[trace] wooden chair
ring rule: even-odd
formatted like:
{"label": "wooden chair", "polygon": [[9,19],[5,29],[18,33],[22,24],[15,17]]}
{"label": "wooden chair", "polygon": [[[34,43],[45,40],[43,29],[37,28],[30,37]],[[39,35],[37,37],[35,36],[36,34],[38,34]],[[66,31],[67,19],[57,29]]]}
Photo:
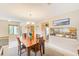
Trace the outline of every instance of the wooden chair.
{"label": "wooden chair", "polygon": [[18,45],[18,55],[20,55],[21,56],[23,48],[24,49],[25,49],[26,52],[26,48],[25,45],[22,44],[19,37],[17,37]]}
{"label": "wooden chair", "polygon": [[39,40],[42,50],[43,54],[45,54],[45,41],[42,36],[41,38],[40,36],[40,40]]}
{"label": "wooden chair", "polygon": [[31,47],[31,49],[35,54],[36,56],[37,54],[37,52],[40,51],[41,57],[45,52],[45,47],[43,38],[42,36],[39,40],[39,42]]}
{"label": "wooden chair", "polygon": [[36,57],[38,51],[40,51],[41,56],[42,56],[42,52],[41,47],[39,43],[36,44],[31,47],[32,52],[36,53],[35,54]]}

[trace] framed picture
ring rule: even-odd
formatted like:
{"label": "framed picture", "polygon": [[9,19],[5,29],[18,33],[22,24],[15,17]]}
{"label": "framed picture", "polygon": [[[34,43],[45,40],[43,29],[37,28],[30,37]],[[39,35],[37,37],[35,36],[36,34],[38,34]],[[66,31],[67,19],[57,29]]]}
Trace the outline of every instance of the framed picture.
{"label": "framed picture", "polygon": [[69,25],[70,23],[70,18],[64,18],[66,19],[61,19],[55,20],[53,21],[53,25],[57,26],[64,25]]}

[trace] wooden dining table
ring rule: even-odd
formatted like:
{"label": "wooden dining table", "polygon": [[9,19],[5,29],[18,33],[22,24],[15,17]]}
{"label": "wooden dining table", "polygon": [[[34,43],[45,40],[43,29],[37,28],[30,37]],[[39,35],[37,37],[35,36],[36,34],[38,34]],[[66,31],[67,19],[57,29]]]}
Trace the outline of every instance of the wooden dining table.
{"label": "wooden dining table", "polygon": [[38,42],[39,44],[39,40],[37,39],[31,39],[28,37],[27,36],[25,40],[24,38],[20,40],[22,41],[21,42],[25,45],[27,51],[27,55],[30,56],[31,47],[37,44]]}

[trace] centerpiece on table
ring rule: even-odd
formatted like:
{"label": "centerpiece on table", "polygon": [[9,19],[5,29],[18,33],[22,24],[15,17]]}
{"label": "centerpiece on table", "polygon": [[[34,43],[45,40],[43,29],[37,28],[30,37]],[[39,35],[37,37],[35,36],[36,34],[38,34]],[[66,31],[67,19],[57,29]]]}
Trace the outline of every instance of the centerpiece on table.
{"label": "centerpiece on table", "polygon": [[30,37],[30,40],[32,40],[32,33],[29,33]]}

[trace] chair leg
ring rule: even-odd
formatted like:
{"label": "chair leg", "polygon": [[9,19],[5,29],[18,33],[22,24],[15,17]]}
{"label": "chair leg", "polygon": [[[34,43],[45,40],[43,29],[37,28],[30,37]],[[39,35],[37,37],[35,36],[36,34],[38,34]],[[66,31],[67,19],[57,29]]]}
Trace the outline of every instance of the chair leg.
{"label": "chair leg", "polygon": [[35,53],[35,57],[37,54],[36,49],[37,51],[36,46],[34,46],[35,48],[34,47]]}
{"label": "chair leg", "polygon": [[21,49],[22,48],[18,47],[18,55],[21,56]]}
{"label": "chair leg", "polygon": [[18,54],[17,52],[18,56],[19,54],[19,47],[17,47]]}
{"label": "chair leg", "polygon": [[30,47],[28,47],[28,56],[30,56]]}
{"label": "chair leg", "polygon": [[[25,52],[27,52],[27,49],[25,47]],[[27,53],[26,54],[27,56]]]}
{"label": "chair leg", "polygon": [[45,54],[45,45],[43,43],[43,54]]}
{"label": "chair leg", "polygon": [[42,50],[40,45],[40,53],[42,57]]}
{"label": "chair leg", "polygon": [[5,54],[3,52],[3,48],[1,54],[1,55]]}
{"label": "chair leg", "polygon": [[19,48],[18,50],[18,56],[19,54]]}
{"label": "chair leg", "polygon": [[21,48],[19,51],[21,57]]}
{"label": "chair leg", "polygon": [[42,57],[42,51],[40,49],[40,53]]}

